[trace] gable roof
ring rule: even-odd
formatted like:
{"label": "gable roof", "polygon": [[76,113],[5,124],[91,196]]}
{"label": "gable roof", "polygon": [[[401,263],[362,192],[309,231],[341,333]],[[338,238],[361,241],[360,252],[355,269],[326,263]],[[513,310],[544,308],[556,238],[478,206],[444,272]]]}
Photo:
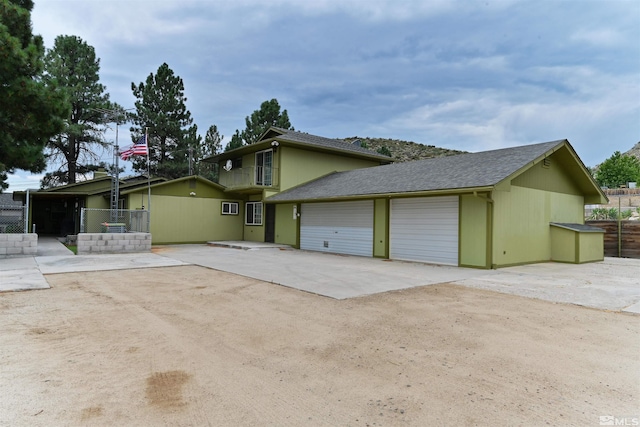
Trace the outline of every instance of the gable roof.
{"label": "gable roof", "polygon": [[227,151],[202,160],[208,162],[217,162],[223,160],[236,158],[243,155],[258,151],[267,149],[272,147],[272,143],[277,141],[280,146],[289,146],[311,150],[338,153],[343,155],[376,160],[382,163],[389,163],[393,161],[391,157],[383,155],[371,150],[341,140],[328,138],[292,130],[275,127],[271,127],[253,144],[247,145],[228,151]]}
{"label": "gable roof", "polygon": [[260,137],[259,141],[268,140],[276,140],[280,142],[289,142],[293,144],[300,144],[325,148],[333,150],[357,153],[376,156],[388,161],[392,160],[389,156],[383,155],[355,144],[335,139],[328,138],[283,128],[272,127]]}
{"label": "gable roof", "polygon": [[[405,193],[432,192],[453,192],[461,190],[489,190],[501,182],[514,177],[559,149],[566,147],[572,152],[584,171],[586,170],[573,151],[567,140],[560,140],[524,146],[421,160],[334,173],[267,198],[268,202],[303,201]],[[582,189],[596,194],[598,199],[605,196],[590,176],[578,178]]]}
{"label": "gable roof", "polygon": [[[170,185],[185,181],[194,180],[220,190],[224,190],[224,186],[209,180],[201,176],[197,175],[191,175],[171,180],[167,180],[163,178],[162,180],[157,179],[151,181],[150,189],[153,189],[159,187]],[[146,191],[148,189],[146,181],[144,186],[132,186],[121,190],[120,194],[125,195],[142,191]]]}

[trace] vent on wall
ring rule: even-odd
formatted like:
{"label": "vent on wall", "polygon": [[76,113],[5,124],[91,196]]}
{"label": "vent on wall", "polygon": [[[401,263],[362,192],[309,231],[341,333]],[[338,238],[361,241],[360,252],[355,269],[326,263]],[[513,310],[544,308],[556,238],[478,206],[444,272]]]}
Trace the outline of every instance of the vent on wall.
{"label": "vent on wall", "polygon": [[551,159],[547,157],[543,159],[542,166],[545,168],[549,168],[551,165]]}

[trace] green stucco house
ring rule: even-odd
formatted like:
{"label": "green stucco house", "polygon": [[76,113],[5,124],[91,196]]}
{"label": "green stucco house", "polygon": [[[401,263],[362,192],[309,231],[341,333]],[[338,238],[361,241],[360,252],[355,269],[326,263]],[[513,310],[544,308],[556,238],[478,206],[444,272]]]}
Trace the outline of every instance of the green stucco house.
{"label": "green stucco house", "polygon": [[577,263],[603,260],[603,231],[584,225],[584,204],[606,203],[606,197],[595,182],[567,140],[562,140],[511,148],[394,164],[387,157],[341,141],[272,127],[254,144],[217,155],[207,160],[220,166],[219,182],[227,199],[239,201],[234,208],[243,219],[242,239],[286,244],[308,250],[480,268],[493,268],[552,260]]}
{"label": "green stucco house", "polygon": [[[391,158],[343,141],[272,127],[256,143],[219,154],[204,160],[219,166],[217,183],[194,175],[169,181],[161,179],[131,178],[120,182],[119,207],[134,210],[151,207],[150,229],[154,244],[240,240],[280,243],[307,250],[479,268],[492,268],[547,261],[578,263],[603,260],[603,230],[584,225],[584,205],[606,203],[606,198],[567,140],[562,140],[511,148],[394,164]],[[81,183],[30,193],[32,220],[41,232],[57,233],[66,223],[69,234],[78,232],[78,211],[80,207],[109,208],[111,177],[99,177]],[[27,194],[17,193],[25,201]]]}

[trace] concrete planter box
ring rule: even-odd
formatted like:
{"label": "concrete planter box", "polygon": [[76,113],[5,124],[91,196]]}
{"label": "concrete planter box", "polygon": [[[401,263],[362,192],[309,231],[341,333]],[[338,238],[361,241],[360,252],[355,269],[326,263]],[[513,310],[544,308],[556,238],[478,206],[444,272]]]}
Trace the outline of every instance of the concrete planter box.
{"label": "concrete planter box", "polygon": [[94,254],[101,253],[124,253],[147,252],[151,251],[151,233],[81,233],[77,235],[77,251],[78,255]]}

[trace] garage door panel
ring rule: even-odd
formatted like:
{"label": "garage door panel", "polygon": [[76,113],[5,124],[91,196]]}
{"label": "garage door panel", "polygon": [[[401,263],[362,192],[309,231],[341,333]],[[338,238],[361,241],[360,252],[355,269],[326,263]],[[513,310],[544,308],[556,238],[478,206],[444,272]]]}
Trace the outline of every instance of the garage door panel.
{"label": "garage door panel", "polygon": [[358,201],[356,202],[345,202],[302,204],[301,211],[300,246],[303,249],[324,252],[368,256],[373,256],[373,201]]}
{"label": "garage door panel", "polygon": [[458,196],[448,196],[446,197],[395,199],[391,202],[390,237],[390,257],[394,259],[437,263],[442,264],[458,265]]}

